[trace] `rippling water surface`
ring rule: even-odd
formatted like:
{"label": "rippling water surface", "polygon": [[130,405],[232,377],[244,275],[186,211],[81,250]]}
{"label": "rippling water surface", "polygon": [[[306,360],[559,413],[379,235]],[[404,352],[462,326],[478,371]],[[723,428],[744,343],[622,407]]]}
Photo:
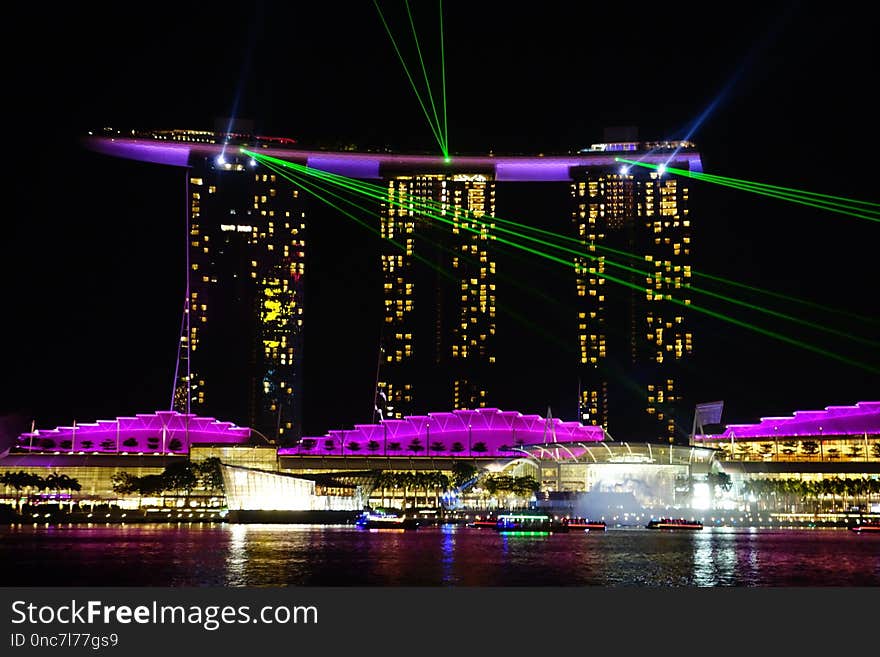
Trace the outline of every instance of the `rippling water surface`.
{"label": "rippling water surface", "polygon": [[502,586],[880,586],[880,536],[863,536],[844,530],[710,528],[694,532],[668,532],[639,529],[610,529],[606,532],[539,535],[517,535],[452,526],[411,531],[379,530],[367,531],[346,526],[208,525],[0,526],[0,558],[3,564],[3,585],[176,586]]}

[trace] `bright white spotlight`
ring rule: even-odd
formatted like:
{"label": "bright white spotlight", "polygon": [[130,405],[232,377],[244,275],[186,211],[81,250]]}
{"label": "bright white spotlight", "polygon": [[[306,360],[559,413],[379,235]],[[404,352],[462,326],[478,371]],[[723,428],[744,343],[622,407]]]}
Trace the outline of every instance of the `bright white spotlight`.
{"label": "bright white spotlight", "polygon": [[659,176],[663,176],[665,174],[666,170],[666,165],[664,164],[660,164],[657,169],[658,173]]}
{"label": "bright white spotlight", "polygon": [[223,154],[219,154],[215,160],[216,164],[222,166],[226,164],[226,160]]}
{"label": "bright white spotlight", "polygon": [[625,165],[621,166],[619,171],[621,175],[625,175],[629,174],[629,167]]}

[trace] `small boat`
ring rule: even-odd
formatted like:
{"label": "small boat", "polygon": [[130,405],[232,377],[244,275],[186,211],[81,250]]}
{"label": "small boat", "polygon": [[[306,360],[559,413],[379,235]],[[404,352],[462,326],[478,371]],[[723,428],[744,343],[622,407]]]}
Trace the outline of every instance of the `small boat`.
{"label": "small boat", "polygon": [[478,518],[473,521],[466,524],[467,527],[474,528],[497,529],[497,519],[493,518]]}
{"label": "small boat", "polygon": [[596,521],[583,518],[571,518],[562,522],[569,530],[580,531],[606,531],[606,523],[603,521]]}
{"label": "small boat", "polygon": [[499,514],[495,525],[495,529],[500,532],[523,532],[548,533],[556,531],[565,531],[564,527],[561,523],[554,521],[551,516],[544,514],[520,513],[510,513],[508,514]]}
{"label": "small boat", "polygon": [[651,519],[645,527],[649,529],[659,529],[676,530],[680,529],[689,530],[700,530],[704,528],[702,522],[694,520],[686,520],[682,518],[672,519],[674,518],[663,518],[656,520]]}
{"label": "small boat", "polygon": [[859,533],[872,534],[876,534],[880,535],[880,521],[868,521],[866,522],[862,522],[850,528],[850,530]]}
{"label": "small boat", "polygon": [[417,519],[384,512],[365,512],[358,517],[355,524],[359,527],[366,529],[417,529],[419,524]]}

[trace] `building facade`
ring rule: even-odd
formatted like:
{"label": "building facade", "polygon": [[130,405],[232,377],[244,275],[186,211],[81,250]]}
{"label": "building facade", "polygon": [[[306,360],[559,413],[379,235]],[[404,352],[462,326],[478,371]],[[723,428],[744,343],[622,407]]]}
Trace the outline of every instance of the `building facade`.
{"label": "building facade", "polygon": [[228,416],[273,440],[284,442],[301,436],[301,403],[302,379],[306,211],[300,190],[231,149],[225,155],[191,158],[189,171],[190,221],[190,283],[188,306],[185,310],[174,410]]}
{"label": "building facade", "polygon": [[[505,318],[499,325],[496,308],[517,299],[514,290],[498,289],[495,183],[565,182],[571,191],[570,229],[565,209],[553,209],[553,232],[575,234],[583,254],[567,258],[574,267],[575,306],[563,340],[578,353],[554,379],[572,393],[579,379],[579,419],[602,427],[619,437],[653,441],[688,434],[678,430],[676,414],[684,406],[685,382],[679,370],[693,350],[693,337],[686,311],[692,252],[687,182],[644,169],[621,170],[616,157],[624,154],[652,166],[667,165],[700,171],[700,156],[690,142],[598,144],[572,155],[462,156],[448,161],[433,155],[337,152],[296,148],[292,140],[201,131],[131,132],[131,138],[117,131],[87,140],[89,147],[114,156],[188,168],[190,285],[181,342],[174,409],[228,417],[272,439],[288,442],[301,437],[306,209],[304,193],[239,152],[239,145],[322,172],[376,182],[385,189],[376,208],[381,237],[382,317],[374,420],[423,413],[429,408],[462,409],[505,403],[498,368],[499,340],[514,334]],[[527,347],[536,360],[543,345],[536,339]]]}
{"label": "building facade", "polygon": [[495,204],[495,185],[492,177],[484,174],[420,174],[394,176],[387,181],[387,197],[381,208],[381,226],[384,318],[377,381],[377,408],[385,418],[401,418],[428,408],[470,409],[484,407],[489,403],[493,366],[495,362],[496,308],[496,264],[492,250]]}
{"label": "building facade", "polygon": [[624,165],[612,167],[579,167],[572,170],[571,213],[573,230],[585,253],[574,258],[577,334],[579,357],[580,420],[602,426],[619,438],[685,442],[687,434],[680,415],[685,411],[686,387],[682,367],[693,354],[694,340],[686,306],[691,302],[690,286],[693,249],[687,180],[664,175],[661,171]]}

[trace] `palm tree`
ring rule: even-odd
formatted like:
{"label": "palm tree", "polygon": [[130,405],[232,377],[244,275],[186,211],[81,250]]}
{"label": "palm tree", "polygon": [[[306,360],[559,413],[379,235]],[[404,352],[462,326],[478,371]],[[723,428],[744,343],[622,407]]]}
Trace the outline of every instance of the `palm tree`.
{"label": "palm tree", "polygon": [[404,511],[406,510],[407,498],[407,493],[410,488],[414,489],[413,507],[415,508],[416,504],[415,493],[416,478],[414,472],[405,472],[400,474],[400,484],[403,489],[404,504],[403,505]]}
{"label": "palm tree", "polygon": [[440,494],[444,493],[448,490],[450,482],[449,477],[439,471],[435,471],[432,475],[432,479],[434,487],[435,497],[435,506],[439,509],[441,505],[440,502]]}
{"label": "palm tree", "polygon": [[21,500],[21,493],[23,489],[26,496],[29,500],[31,489],[41,490],[45,485],[45,480],[38,475],[19,470],[17,473],[7,473],[8,476],[5,483],[15,488],[17,495],[16,505],[20,512],[23,507]]}
{"label": "palm tree", "polygon": [[470,463],[462,461],[456,461],[452,466],[452,482],[455,487],[460,487],[467,482],[473,479],[477,472],[477,468]]}
{"label": "palm tree", "polygon": [[842,497],[844,506],[845,509],[846,498],[845,496],[846,490],[846,486],[843,480],[836,476],[831,479],[832,489],[834,497],[834,502],[836,507],[836,499],[838,495]]}
{"label": "palm tree", "polygon": [[360,443],[355,441],[353,441],[348,443],[348,449],[353,452],[357,452],[360,451],[361,447]]}
{"label": "palm tree", "polygon": [[833,498],[835,491],[835,484],[832,479],[828,478],[823,478],[819,483],[819,488],[820,494],[824,497],[830,498],[829,502],[833,510]]}
{"label": "palm tree", "polygon": [[465,451],[465,449],[464,445],[460,442],[456,441],[457,442],[453,442],[451,446],[450,451],[454,453],[459,453]]}
{"label": "palm tree", "polygon": [[195,464],[194,471],[202,488],[209,492],[218,492],[223,495],[225,488],[220,458],[216,457],[209,457],[200,462]]}
{"label": "palm tree", "polygon": [[380,488],[382,493],[381,498],[382,507],[384,508],[386,505],[386,489],[389,485],[390,475],[387,471],[381,471],[376,481],[375,488]]}
{"label": "palm tree", "polygon": [[378,441],[374,440],[370,440],[367,444],[367,448],[370,452],[374,453],[378,451],[381,446]]}
{"label": "palm tree", "polygon": [[809,456],[813,456],[819,452],[819,444],[815,441],[803,441],[801,444],[801,449],[805,454]]}

